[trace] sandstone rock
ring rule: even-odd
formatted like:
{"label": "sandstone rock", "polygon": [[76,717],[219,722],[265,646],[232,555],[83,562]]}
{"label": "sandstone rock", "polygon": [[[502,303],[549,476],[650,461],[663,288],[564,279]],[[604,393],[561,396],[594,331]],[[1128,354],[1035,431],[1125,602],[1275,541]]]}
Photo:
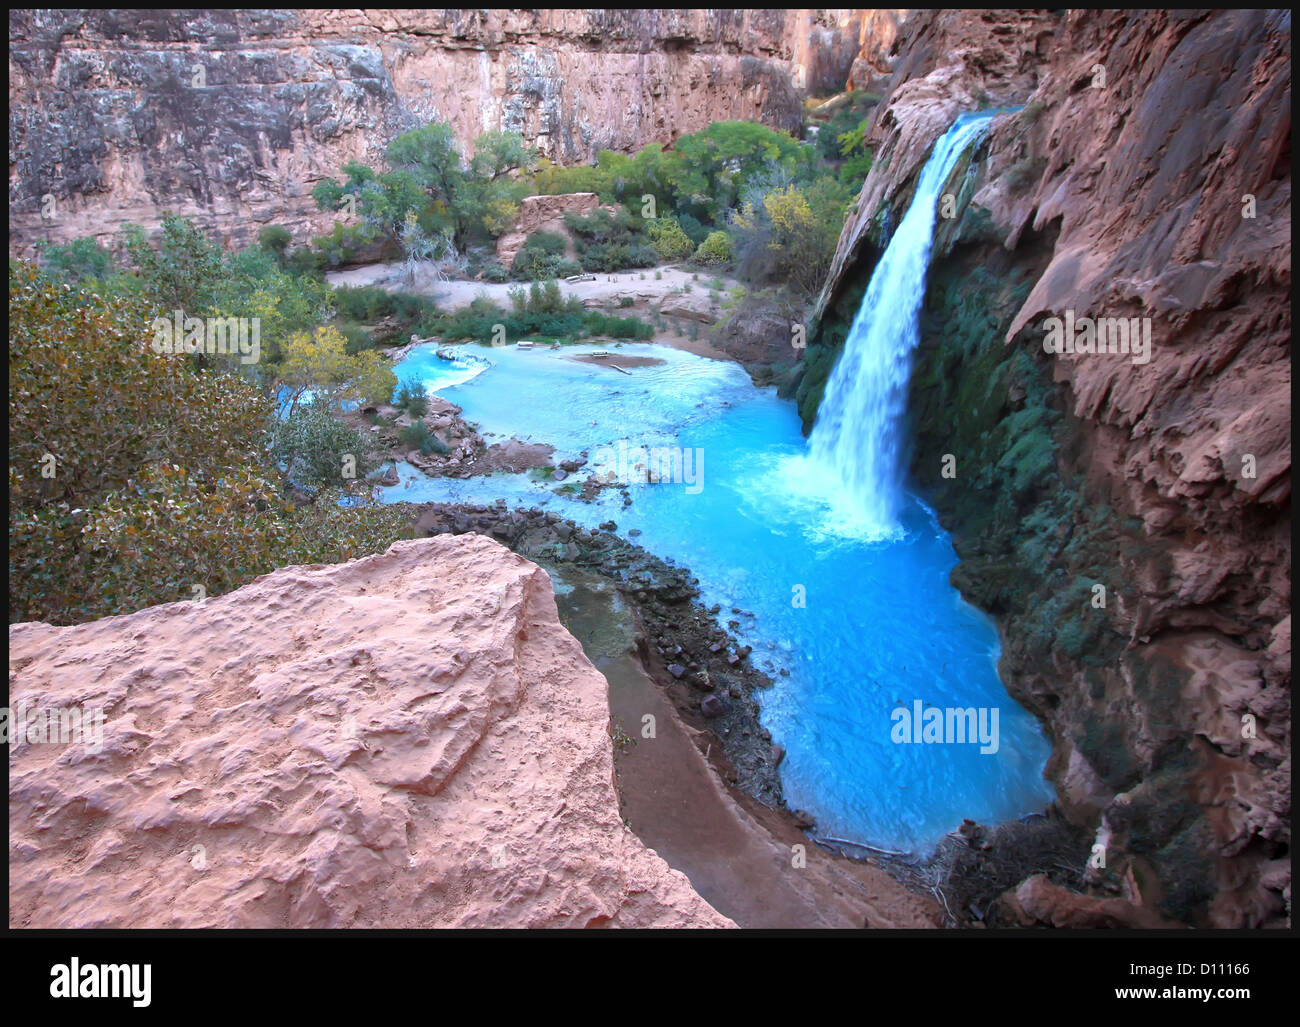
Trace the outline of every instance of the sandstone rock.
{"label": "sandstone rock", "polygon": [[1181,925],[1167,921],[1151,910],[1123,899],[1102,899],[1073,892],[1053,883],[1042,873],[1029,878],[1014,889],[1005,893],[1001,901],[1004,910],[1013,921],[1023,926],[1047,926],[1063,928],[1112,928],[1119,927],[1148,929],[1177,927]]}
{"label": "sandstone rock", "polygon": [[[724,10],[300,10],[276,11],[149,11],[125,21],[112,10],[17,11],[10,22],[11,105],[32,114],[14,121],[11,248],[28,253],[39,236],[64,241],[90,234],[109,242],[126,220],[155,228],[162,208],[190,217],[245,246],[273,221],[290,229],[297,244],[329,230],[335,215],[316,210],[311,189],[351,159],[381,168],[387,142],[417,121],[446,118],[464,154],[486,129],[512,128],[560,164],[593,162],[601,149],[632,152],[654,141],[665,144],[718,120],[752,120],[798,134],[801,123],[800,91],[843,82],[851,62],[862,55],[873,61],[892,44],[898,18],[874,18],[870,13]],[[60,217],[42,222],[40,198],[54,188]],[[206,88],[177,88],[198,63],[206,73]],[[59,154],[59,176],[51,182],[51,153]]]}
{"label": "sandstone rock", "polygon": [[441,536],[397,543],[388,552],[342,565],[286,568],[203,604],[175,603],[67,628],[31,623],[10,626],[12,698],[42,708],[78,705],[106,710],[103,746],[16,744],[10,750],[10,925],[42,928],[147,927],[729,926],[678,874],[625,828],[615,795],[606,682],[559,623],[550,581],[544,571],[479,535]]}
{"label": "sandstone rock", "polygon": [[601,204],[596,193],[573,193],[567,194],[530,196],[522,200],[515,230],[499,237],[496,247],[497,260],[507,269],[511,267],[518,253],[524,246],[529,236],[538,231],[544,231],[563,236],[568,242],[566,256],[572,258],[575,254],[573,244],[563,218],[566,213],[587,215]]}
{"label": "sandstone rock", "polygon": [[660,314],[695,321],[704,324],[713,324],[717,319],[717,309],[707,293],[694,291],[686,293],[674,294],[665,298],[660,305]]}

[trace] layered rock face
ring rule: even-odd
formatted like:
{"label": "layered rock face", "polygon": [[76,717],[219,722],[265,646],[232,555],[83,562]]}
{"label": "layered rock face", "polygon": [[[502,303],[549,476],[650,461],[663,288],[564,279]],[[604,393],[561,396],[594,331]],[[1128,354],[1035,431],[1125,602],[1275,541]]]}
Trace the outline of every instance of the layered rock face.
{"label": "layered rock face", "polygon": [[607,684],[559,622],[547,573],[481,535],[401,542],[383,554],[339,566],[286,568],[203,604],[170,604],[72,627],[22,623],[10,628],[11,705],[104,710],[103,738],[56,745],[33,736],[10,749],[10,927],[137,927],[732,926],[622,824],[614,785]]}
{"label": "layered rock face", "polygon": [[812,96],[828,96],[846,87],[870,90],[884,85],[892,66],[891,50],[908,12],[904,9],[851,10],[847,9],[789,10],[792,68],[796,87]]}
{"label": "layered rock face", "polygon": [[311,189],[351,159],[378,166],[392,137],[435,118],[450,122],[464,153],[480,133],[498,128],[515,131],[560,163],[590,162],[601,149],[628,151],[700,130],[714,120],[751,119],[798,134],[801,124],[800,83],[829,90],[842,88],[852,67],[881,72],[903,12],[764,10],[482,10],[96,11],[16,11],[10,13],[11,250],[29,254],[36,238],[110,237],[126,220],[152,226],[168,208],[245,245],[271,221],[287,226],[299,242],[333,221],[315,210]]}
{"label": "layered rock face", "polygon": [[[1098,889],[1118,890],[1172,919],[1216,926],[1273,925],[1288,916],[1290,820],[1290,28],[1287,16],[1260,12],[1025,12],[929,12],[907,21],[897,42],[898,67],[868,137],[877,159],[843,235],[798,392],[809,425],[874,263],[905,210],[931,146],[960,111],[1018,104],[953,171],[953,218],[939,221],[912,387],[913,472],[953,531],[961,562],[953,576],[967,596],[998,616],[1004,640],[1003,680],[1049,726],[1056,748],[1049,771],[1071,816],[1096,828],[1109,868],[1091,875]],[[1045,353],[1046,318],[1150,318],[1150,360],[1128,353]],[[955,480],[940,473],[945,453],[956,459]]]}

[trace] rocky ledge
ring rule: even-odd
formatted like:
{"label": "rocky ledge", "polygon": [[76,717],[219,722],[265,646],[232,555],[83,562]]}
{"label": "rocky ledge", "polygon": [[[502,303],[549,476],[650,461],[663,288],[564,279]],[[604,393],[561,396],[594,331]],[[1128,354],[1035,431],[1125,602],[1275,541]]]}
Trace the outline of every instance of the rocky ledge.
{"label": "rocky ledge", "polygon": [[724,927],[732,925],[622,824],[615,790],[607,685],[560,623],[546,572],[485,537],[471,535],[399,542],[385,553],[338,566],[285,568],[218,599],[165,605],[67,628],[29,622],[10,627],[10,695],[14,708],[104,710],[103,736],[63,745],[24,741],[10,748],[10,927]]}
{"label": "rocky ledge", "polygon": [[[634,611],[638,626],[637,651],[647,671],[659,682],[684,718],[698,727],[708,727],[721,743],[727,781],[771,808],[784,806],[778,769],[783,753],[760,722],[756,692],[771,686],[773,679],[750,663],[751,649],[717,624],[723,609],[700,604],[699,580],[686,569],[666,562],[616,534],[617,524],[608,520],[597,530],[588,530],[556,514],[536,509],[508,509],[503,500],[489,507],[428,503],[419,508],[415,530],[428,535],[479,533],[493,537],[528,559],[552,566],[571,565],[610,580]],[[753,614],[736,608],[726,623],[734,631]],[[804,826],[812,826],[806,815],[797,817]]]}

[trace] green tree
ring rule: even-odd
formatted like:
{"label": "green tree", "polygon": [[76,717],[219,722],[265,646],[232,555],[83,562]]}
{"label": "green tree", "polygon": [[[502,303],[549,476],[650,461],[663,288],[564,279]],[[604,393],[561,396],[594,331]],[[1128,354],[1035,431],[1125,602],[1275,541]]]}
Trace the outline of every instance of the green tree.
{"label": "green tree", "polygon": [[727,121],[713,123],[700,132],[684,136],[674,146],[680,160],[677,189],[682,199],[677,209],[700,215],[709,222],[717,224],[724,210],[735,205],[740,192],[750,178],[779,166],[795,177],[810,177],[815,163],[815,150],[786,134],[752,122]]}
{"label": "green tree", "polygon": [[695,246],[674,218],[659,218],[647,222],[647,231],[657,252],[663,260],[672,261],[683,259],[693,253]]}
{"label": "green tree", "polygon": [[471,169],[473,175],[488,181],[494,181],[514,171],[531,171],[536,165],[539,158],[537,150],[526,145],[523,136],[516,132],[498,130],[482,134],[475,141]]}
{"label": "green tree", "polygon": [[458,199],[463,197],[467,179],[450,125],[444,122],[434,122],[396,137],[387,147],[386,157],[392,167],[409,173],[416,184],[450,216],[458,241],[467,227],[467,220],[458,213]]}
{"label": "green tree", "polygon": [[41,257],[48,271],[73,285],[105,279],[113,267],[112,257],[109,251],[101,246],[94,237],[82,237],[65,244],[52,244],[41,247]]}
{"label": "green tree", "polygon": [[67,623],[132,611],[156,603],[195,599],[196,584],[209,596],[219,595],[282,565],[339,561],[382,550],[409,533],[409,517],[396,508],[340,507],[331,499],[300,510],[285,501],[279,474],[267,462],[267,434],[273,404],[254,383],[152,351],[147,334],[152,302],[137,293],[93,295],[56,282],[25,262],[10,267],[10,619]]}
{"label": "green tree", "polygon": [[270,457],[283,467],[284,472],[295,485],[311,489],[334,488],[351,491],[364,484],[365,475],[377,465],[376,448],[368,434],[355,430],[331,415],[323,404],[310,403],[298,407],[288,416],[276,422],[271,429]]}
{"label": "green tree", "polygon": [[125,249],[138,273],[141,293],[167,315],[177,308],[189,316],[201,316],[211,309],[214,294],[222,280],[222,252],[193,222],[165,211],[155,245],[139,225],[127,224],[124,228]]}
{"label": "green tree", "polygon": [[291,335],[284,345],[278,380],[288,392],[291,415],[305,394],[310,391],[324,407],[332,411],[339,409],[344,402],[373,403],[388,402],[397,387],[396,376],[382,356],[370,350],[348,354],[346,338],[335,327],[319,327],[310,333],[298,332]]}

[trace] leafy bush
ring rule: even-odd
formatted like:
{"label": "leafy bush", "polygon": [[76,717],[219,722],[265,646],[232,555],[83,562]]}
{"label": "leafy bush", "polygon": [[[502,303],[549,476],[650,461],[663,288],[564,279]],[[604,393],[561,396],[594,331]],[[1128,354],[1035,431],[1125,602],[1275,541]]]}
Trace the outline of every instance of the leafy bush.
{"label": "leafy bush", "polygon": [[292,239],[291,234],[287,228],[279,225],[269,225],[261,230],[258,237],[259,244],[265,249],[276,254],[279,259],[283,261],[287,249]]}
{"label": "leafy bush", "polygon": [[377,466],[375,448],[368,434],[354,430],[330,415],[324,405],[312,403],[298,407],[287,417],[275,423],[271,431],[270,457],[279,464],[291,482],[297,486],[313,490],[324,488],[345,488]]}
{"label": "leafy bush", "polygon": [[446,455],[450,452],[449,448],[431,432],[423,420],[417,419],[399,432],[399,438],[408,448],[417,450],[425,455]]}
{"label": "leafy bush", "polygon": [[644,244],[619,242],[606,245],[592,243],[582,255],[580,260],[582,269],[591,272],[613,272],[630,269],[654,266],[659,260],[659,255],[653,247]]}
{"label": "leafy bush", "polygon": [[[390,293],[383,289],[371,287],[339,287],[333,293],[340,321],[337,328],[349,339],[348,353],[358,352],[353,347],[353,339],[362,336],[370,340],[364,348],[379,344],[406,343],[411,335],[428,336],[436,322],[436,306],[425,297],[407,293]],[[375,328],[373,335],[359,332],[358,325],[367,325]]]}
{"label": "leafy bush", "polygon": [[[10,268],[10,619],[67,624],[195,597],[195,584],[208,596],[220,595],[276,568],[297,563],[328,563],[377,552],[410,533],[408,516],[396,508],[356,507],[341,510],[331,498],[297,511],[285,499],[279,472],[267,463],[267,429],[273,404],[253,383],[232,374],[197,369],[190,360],[154,353],[144,329],[156,307],[145,296],[94,296],[62,288],[21,261]],[[143,291],[152,293],[164,283],[145,281]]]}
{"label": "leafy bush", "polygon": [[41,255],[48,271],[73,285],[105,278],[113,266],[111,254],[92,237],[83,237],[66,244],[48,245],[42,248]]}
{"label": "leafy bush", "polygon": [[[324,266],[334,268],[359,261],[363,250],[371,246],[378,238],[376,231],[369,224],[345,225],[336,221],[330,233],[312,238],[312,247],[319,255]],[[394,244],[387,252],[391,255],[395,255],[398,249]]]}
{"label": "leafy bush", "polygon": [[695,262],[704,266],[715,266],[729,263],[732,257],[731,239],[724,231],[714,231],[709,234],[703,243],[699,246],[694,255]]}
{"label": "leafy bush", "polygon": [[552,255],[563,255],[567,248],[568,243],[563,235],[539,230],[532,233],[527,239],[524,248],[539,250]]}
{"label": "leafy bush", "polygon": [[674,218],[660,218],[648,222],[647,229],[657,254],[664,260],[669,261],[681,260],[690,255],[696,247]]}
{"label": "leafy bush", "polygon": [[311,333],[296,333],[285,344],[283,361],[279,369],[278,381],[288,390],[291,411],[297,406],[302,396],[309,391],[332,410],[345,402],[382,402],[387,400],[397,388],[396,377],[384,357],[372,351],[349,355],[343,334],[333,327],[322,327]]}
{"label": "leafy bush", "polygon": [[350,356],[375,348],[377,341],[371,333],[358,325],[341,322],[336,326],[343,335],[346,341],[345,350],[346,354]]}
{"label": "leafy bush", "polygon": [[404,411],[414,419],[422,418],[428,413],[430,405],[427,393],[422,383],[416,379],[407,379],[401,383],[393,400],[393,406]]}
{"label": "leafy bush", "polygon": [[683,213],[677,219],[682,230],[690,239],[694,247],[698,247],[707,237],[710,231],[709,227],[703,224],[696,218],[688,213]]}
{"label": "leafy bush", "polygon": [[557,277],[563,258],[538,249],[523,248],[518,252],[512,266],[512,271],[515,278],[534,281]]}
{"label": "leafy bush", "polygon": [[596,311],[591,311],[583,316],[583,325],[591,335],[606,336],[619,339],[642,340],[652,338],[654,333],[653,328],[636,317],[617,317]]}

